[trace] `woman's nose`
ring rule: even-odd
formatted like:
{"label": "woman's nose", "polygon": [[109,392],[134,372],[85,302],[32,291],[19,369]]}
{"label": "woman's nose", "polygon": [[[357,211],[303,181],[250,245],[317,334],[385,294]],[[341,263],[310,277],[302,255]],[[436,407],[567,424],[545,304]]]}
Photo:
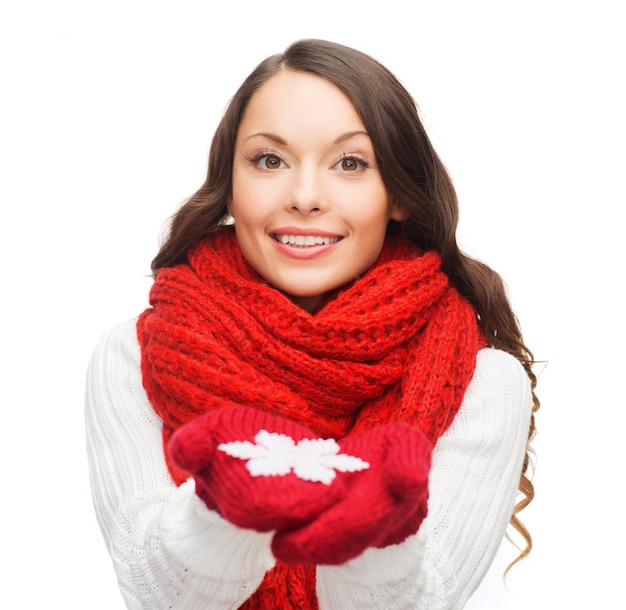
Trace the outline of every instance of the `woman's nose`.
{"label": "woman's nose", "polygon": [[326,198],[324,193],[323,180],[318,171],[312,168],[302,168],[295,172],[293,187],[289,199],[289,207],[292,211],[307,215],[323,213],[327,207]]}

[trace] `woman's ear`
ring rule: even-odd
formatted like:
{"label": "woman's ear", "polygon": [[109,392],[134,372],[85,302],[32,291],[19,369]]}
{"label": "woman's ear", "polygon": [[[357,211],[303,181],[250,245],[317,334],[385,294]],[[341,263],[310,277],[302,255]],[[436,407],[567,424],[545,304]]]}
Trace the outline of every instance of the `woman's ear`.
{"label": "woman's ear", "polygon": [[401,222],[407,219],[409,214],[406,210],[403,210],[396,197],[392,197],[390,202],[391,206],[390,219],[395,220],[393,221]]}

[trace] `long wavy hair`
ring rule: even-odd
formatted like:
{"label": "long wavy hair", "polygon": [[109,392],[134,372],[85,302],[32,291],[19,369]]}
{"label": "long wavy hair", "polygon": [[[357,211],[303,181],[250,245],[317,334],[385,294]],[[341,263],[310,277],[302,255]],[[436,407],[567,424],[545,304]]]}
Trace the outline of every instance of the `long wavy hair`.
{"label": "long wavy hair", "polygon": [[514,509],[510,524],[524,540],[524,545],[510,567],[529,553],[532,547],[532,537],[517,515],[534,499],[534,489],[531,479],[533,454],[530,443],[535,434],[535,412],[540,406],[535,392],[536,377],[532,370],[533,354],[525,345],[517,318],[510,304],[502,278],[485,264],[464,254],[457,245],[458,201],[451,178],[428,138],[414,100],[393,74],[369,55],[336,43],[311,39],[294,42],[284,53],[273,55],[261,62],[245,80],[232,98],[216,131],[210,148],[207,176],[203,186],[171,217],[165,239],[152,264],[153,273],[185,261],[188,251],[211,232],[229,222],[227,203],[231,192],[232,164],[237,133],[251,98],[260,87],[279,71],[298,71],[319,76],[334,84],[349,98],[364,124],[373,144],[380,173],[389,193],[395,197],[405,216],[402,222],[390,221],[388,231],[404,234],[424,250],[435,249],[441,256],[443,269],[457,289],[475,307],[482,329],[491,345],[515,356],[522,364],[530,378],[534,402],[526,452],[519,483],[520,499]]}

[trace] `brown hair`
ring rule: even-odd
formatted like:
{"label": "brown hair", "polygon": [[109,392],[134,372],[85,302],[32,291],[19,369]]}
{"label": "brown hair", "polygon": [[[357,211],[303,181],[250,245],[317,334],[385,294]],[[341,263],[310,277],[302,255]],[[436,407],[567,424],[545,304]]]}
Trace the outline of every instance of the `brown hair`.
{"label": "brown hair", "polygon": [[524,538],[525,545],[514,563],[528,554],[532,546],[531,536],[517,515],[533,500],[534,488],[530,479],[532,451],[529,444],[535,433],[534,413],[540,406],[535,392],[536,378],[532,370],[533,356],[524,343],[518,321],[512,309],[501,277],[485,264],[462,253],[457,244],[458,202],[452,180],[429,140],[412,97],[386,68],[366,54],[339,44],[318,40],[302,40],[293,44],[282,54],[273,55],[261,62],[242,84],[231,100],[213,138],[210,150],[207,177],[203,185],[172,217],[167,237],[152,264],[153,272],[185,261],[188,250],[210,232],[227,223],[229,217],[226,205],[231,189],[232,163],[237,132],[251,97],[270,78],[281,70],[301,71],[322,77],[335,85],[349,98],[363,122],[372,141],[383,180],[390,194],[395,197],[406,218],[403,222],[390,221],[389,231],[403,233],[423,249],[434,249],[440,253],[444,270],[459,291],[475,308],[484,332],[492,346],[509,352],[522,363],[531,381],[534,405],[531,419],[527,450],[518,487],[523,498],[516,504],[511,520],[512,527]]}

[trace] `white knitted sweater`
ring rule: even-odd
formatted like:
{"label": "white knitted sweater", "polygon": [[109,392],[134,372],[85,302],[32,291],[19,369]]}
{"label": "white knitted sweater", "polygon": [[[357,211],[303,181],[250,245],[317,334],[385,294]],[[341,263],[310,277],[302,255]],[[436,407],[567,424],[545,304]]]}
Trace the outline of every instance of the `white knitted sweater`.
{"label": "white knitted sweater", "polygon": [[[209,509],[196,497],[192,478],[177,489],[170,477],[163,455],[160,418],[154,413],[143,388],[140,367],[140,352],[134,319],[107,332],[96,346],[89,368],[86,397],[87,446],[95,509],[127,608],[224,609],[237,609],[256,589],[275,561],[270,551],[271,535],[237,528]],[[504,352],[488,348],[479,351],[476,371],[454,422],[435,447],[430,482],[429,513],[417,533],[400,544],[381,549],[371,549],[341,566],[317,566],[318,603],[322,610],[461,609],[488,570],[503,537],[513,509],[528,432],[532,402],[528,377],[517,360]]]}

